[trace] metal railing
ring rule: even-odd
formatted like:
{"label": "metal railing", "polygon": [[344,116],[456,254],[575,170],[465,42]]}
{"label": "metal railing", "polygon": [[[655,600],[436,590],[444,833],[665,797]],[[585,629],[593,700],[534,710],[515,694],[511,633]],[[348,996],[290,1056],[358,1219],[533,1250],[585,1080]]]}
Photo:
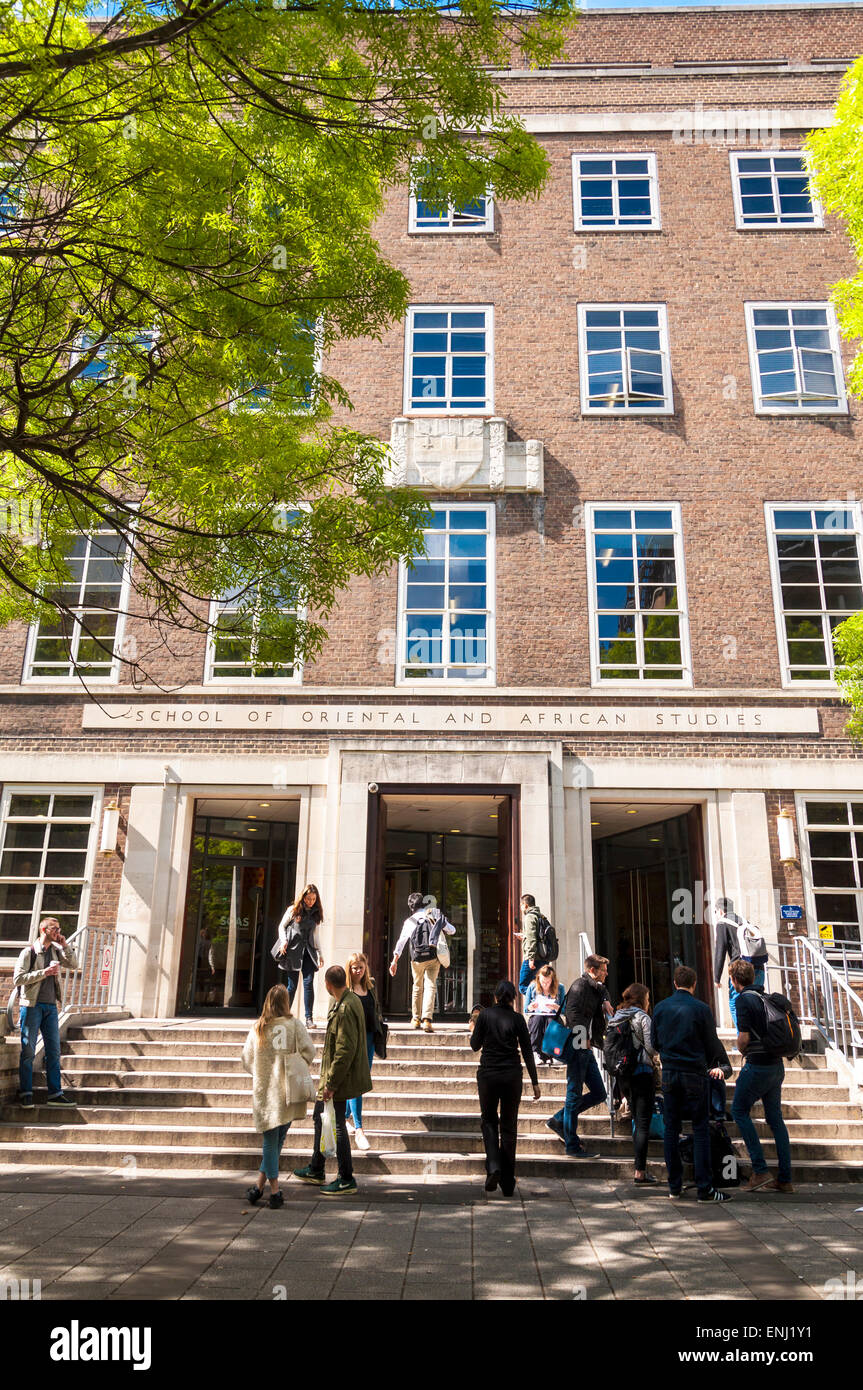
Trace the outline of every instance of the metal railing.
{"label": "metal railing", "polygon": [[800,935],[790,942],[779,944],[778,968],[782,978],[781,992],[795,1003],[801,1023],[815,1028],[829,1045],[841,1053],[850,1064],[863,1063],[863,1000],[851,987],[847,979],[827,958],[820,945]]}
{"label": "metal railing", "polygon": [[74,951],[77,961],[76,970],[60,966],[60,980],[62,997],[61,1016],[80,1009],[98,1011],[124,1007],[130,951],[131,935],[111,928],[85,926],[74,933],[67,941]]}

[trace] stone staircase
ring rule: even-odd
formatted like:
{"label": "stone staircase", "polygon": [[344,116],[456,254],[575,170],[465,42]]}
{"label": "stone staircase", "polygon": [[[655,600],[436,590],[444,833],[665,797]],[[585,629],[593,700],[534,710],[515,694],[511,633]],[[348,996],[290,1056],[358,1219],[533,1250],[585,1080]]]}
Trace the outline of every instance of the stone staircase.
{"label": "stone staircase", "polygon": [[[64,1084],[78,1105],[64,1112],[38,1104],[45,1092],[35,1091],[36,1110],[6,1104],[0,1122],[0,1163],[79,1165],[123,1170],[166,1169],[253,1172],[260,1162],[259,1138],[251,1127],[250,1078],[242,1069],[241,1052],[249,1020],[185,1018],[172,1020],[132,1020],[69,1028],[63,1051]],[[445,1176],[474,1179],[484,1174],[475,1079],[476,1057],[468,1048],[463,1026],[439,1025],[431,1036],[391,1026],[387,1061],[374,1061],[374,1092],[364,1100],[364,1128],[373,1148],[353,1154],[357,1174]],[[810,1052],[788,1066],[783,1107],[792,1142],[795,1181],[863,1181],[863,1109],[849,1100],[849,1089],[820,1053]],[[583,1176],[625,1178],[632,1173],[631,1136],[626,1122],[617,1122],[613,1137],[606,1108],[598,1106],[580,1119],[580,1135],[601,1160],[569,1160],[545,1120],[564,1103],[565,1069],[541,1068],[542,1099],[537,1103],[523,1097],[519,1123],[518,1171],[531,1177]],[[283,1152],[283,1171],[309,1159],[312,1141],[311,1117],[293,1124]],[[775,1147],[757,1106],[755,1114],[768,1162],[775,1168]],[[651,1162],[662,1165],[662,1144],[651,1142]],[[324,1030],[313,1032],[319,1055]]]}

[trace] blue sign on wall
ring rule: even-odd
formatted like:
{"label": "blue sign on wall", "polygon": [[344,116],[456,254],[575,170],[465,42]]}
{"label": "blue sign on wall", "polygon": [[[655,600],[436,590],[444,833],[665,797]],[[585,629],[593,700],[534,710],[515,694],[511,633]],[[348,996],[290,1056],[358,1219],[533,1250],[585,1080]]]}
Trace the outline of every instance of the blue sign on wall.
{"label": "blue sign on wall", "polygon": [[783,920],[800,920],[803,916],[803,910],[800,906],[794,905],[780,905],[780,915]]}

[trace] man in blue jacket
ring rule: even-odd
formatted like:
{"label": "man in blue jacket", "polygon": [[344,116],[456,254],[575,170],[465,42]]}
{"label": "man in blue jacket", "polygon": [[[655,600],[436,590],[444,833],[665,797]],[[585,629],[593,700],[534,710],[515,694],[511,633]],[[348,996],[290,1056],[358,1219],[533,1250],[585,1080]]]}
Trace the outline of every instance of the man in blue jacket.
{"label": "man in blue jacket", "polygon": [[727,1193],[714,1188],[712,1178],[709,1123],[709,1077],[720,1079],[723,1075],[722,1068],[712,1065],[723,1053],[712,1014],[707,1004],[695,998],[696,972],[681,964],[674,972],[675,994],[656,1005],[653,1018],[653,1043],[662,1060],[662,1085],[664,1104],[664,1151],[671,1199],[679,1199],[681,1195],[683,1170],[679,1147],[681,1121],[690,1118],[693,1126],[695,1175],[699,1202],[722,1202],[730,1200]]}

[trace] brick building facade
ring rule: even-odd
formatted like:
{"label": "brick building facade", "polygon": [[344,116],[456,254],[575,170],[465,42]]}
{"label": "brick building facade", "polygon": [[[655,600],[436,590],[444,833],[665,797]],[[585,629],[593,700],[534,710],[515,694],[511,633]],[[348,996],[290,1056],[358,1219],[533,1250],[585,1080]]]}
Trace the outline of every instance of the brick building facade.
{"label": "brick building facade", "polygon": [[[503,75],[508,102],[547,149],[551,177],[537,202],[493,207],[493,224],[412,229],[409,190],[394,190],[376,231],[385,254],[411,278],[413,306],[437,319],[394,326],[381,342],[342,343],[325,366],[352,394],[351,425],[393,442],[393,480],[419,481],[446,527],[446,599],[435,572],[417,602],[437,611],[411,620],[406,573],[357,580],[344,595],[323,650],[297,680],[207,680],[206,641],[184,634],[148,661],[153,687],[102,684],[95,705],[74,681],[30,678],[27,632],[7,631],[0,654],[4,853],[0,937],[8,969],[27,920],[52,905],[73,925],[115,926],[133,937],[127,1001],[143,1014],[254,1003],[272,976],[267,953],[284,901],[308,879],[318,883],[327,913],[321,941],[328,963],[364,946],[380,978],[409,888],[435,893],[462,930],[440,1007],[457,1017],[519,962],[511,933],[520,891],[532,891],[559,927],[563,974],[572,973],[587,942],[612,956],[615,987],[642,976],[662,995],[675,960],[695,964],[720,1017],[726,1005],[709,980],[710,906],[719,893],[732,897],[774,943],[791,929],[859,942],[863,908],[861,751],[850,742],[820,633],[861,602],[860,410],[842,388],[853,347],[834,334],[828,289],[854,268],[843,227],[800,196],[792,162],[808,130],[828,123],[843,72],[863,46],[863,6],[588,12],[556,68]],[[466,638],[437,638],[453,627],[460,572],[463,602],[483,610]],[[791,811],[798,863],[781,863],[777,816]],[[483,332],[481,388],[456,347]],[[461,410],[449,384],[462,370],[483,399]],[[121,831],[99,851],[103,810],[117,798]],[[644,562],[621,599],[628,536]],[[145,648],[155,641],[130,612],[123,634]],[[387,1000],[395,1015],[407,1006],[403,980]],[[59,874],[65,834],[76,873]],[[801,920],[781,923],[779,904],[800,907]],[[407,678],[403,663],[449,674]]]}

